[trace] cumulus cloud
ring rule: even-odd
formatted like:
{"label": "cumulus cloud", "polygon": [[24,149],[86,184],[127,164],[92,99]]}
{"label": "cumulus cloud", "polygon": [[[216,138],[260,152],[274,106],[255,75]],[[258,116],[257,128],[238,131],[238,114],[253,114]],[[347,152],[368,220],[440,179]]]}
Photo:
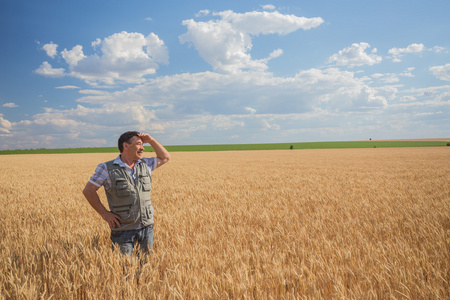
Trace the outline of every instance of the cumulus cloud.
{"label": "cumulus cloud", "polygon": [[[147,128],[159,129],[161,126],[152,126],[151,122],[155,119],[154,112],[138,105],[106,105],[100,108],[89,108],[79,105],[76,108],[67,110],[62,110],[47,108],[44,113],[38,114],[34,116],[33,124],[39,126],[56,125],[63,127],[62,130],[72,132],[71,124],[83,125],[84,130],[89,130],[89,124],[96,127],[110,126],[115,127],[124,126],[128,126],[140,129]],[[92,122],[93,118],[97,121]]]}
{"label": "cumulus cloud", "polygon": [[4,119],[2,114],[0,114],[0,136],[2,136],[6,134],[10,134],[11,133],[10,131],[12,127],[12,126],[11,122],[5,119]]}
{"label": "cumulus cloud", "polygon": [[57,54],[57,49],[58,45],[53,43],[53,42],[48,43],[50,44],[44,44],[42,48],[42,49],[46,51],[47,55],[52,58],[54,58]]}
{"label": "cumulus cloud", "polygon": [[[191,74],[183,74],[162,77],[150,80],[146,85],[141,85],[121,92],[99,95],[87,95],[77,101],[97,105],[104,105],[114,103],[118,105],[129,100],[144,106],[158,107],[165,106],[165,119],[172,115],[176,119],[178,115],[227,114],[240,114],[244,110],[251,113],[250,108],[262,114],[277,113],[308,112],[319,106],[324,105],[334,111],[353,111],[382,108],[386,106],[389,97],[386,91],[368,86],[362,79],[356,78],[354,72],[343,72],[336,68],[322,69],[312,69],[299,72],[294,77],[282,78],[259,72],[244,72],[233,74],[207,72]],[[157,110],[157,115],[163,112]]]}
{"label": "cumulus cloud", "polygon": [[[89,93],[78,99],[80,106],[74,111],[47,111],[48,116],[59,114],[74,121],[90,123],[95,131],[107,130],[111,135],[115,132],[138,126],[153,130],[172,143],[201,143],[207,134],[209,143],[220,143],[236,141],[246,142],[266,140],[265,135],[279,132],[272,139],[282,139],[284,134],[302,131],[298,128],[326,128],[337,126],[334,122],[340,122],[338,116],[361,113],[369,111],[373,114],[386,109],[397,91],[394,87],[372,87],[356,76],[354,72],[342,71],[336,68],[322,69],[312,69],[300,71],[295,76],[283,78],[274,76],[263,72],[243,72],[236,74],[229,74],[209,72],[179,74],[151,79],[144,85],[139,85],[126,90],[103,94]],[[143,111],[144,115],[125,111],[133,107],[135,112]],[[333,132],[326,129],[327,134]]]}
{"label": "cumulus cloud", "polygon": [[43,76],[50,77],[58,78],[59,77],[64,77],[65,75],[65,69],[63,68],[53,68],[50,63],[49,63],[46,61],[44,61],[38,69],[34,70],[35,73]]}
{"label": "cumulus cloud", "polygon": [[[187,73],[153,78],[144,85],[138,85],[122,91],[104,92],[93,90],[82,90],[83,96],[78,99],[79,105],[72,109],[46,109],[44,113],[34,115],[32,119],[13,123],[4,122],[3,131],[22,133],[28,137],[27,144],[19,147],[56,147],[114,145],[118,133],[132,129],[151,131],[166,144],[204,143],[206,135],[208,143],[259,142],[267,140],[282,142],[287,140],[328,140],[350,135],[361,136],[375,133],[380,136],[388,135],[392,127],[405,128],[415,122],[429,129],[428,125],[416,117],[403,117],[409,106],[414,106],[415,114],[430,113],[429,118],[438,117],[443,118],[446,114],[434,114],[439,111],[446,112],[450,106],[450,86],[413,90],[401,90],[401,85],[372,86],[370,81],[353,72],[333,68],[321,69],[314,68],[300,71],[292,77],[277,77],[265,72],[241,72],[237,74],[206,72],[191,74]],[[106,138],[97,142],[99,136]]]}
{"label": "cumulus cloud", "polygon": [[102,41],[100,38],[97,38],[96,40],[91,43],[92,48],[96,49],[101,45]]}
{"label": "cumulus cloud", "polygon": [[[94,45],[100,48],[101,55],[92,55],[80,60],[76,60],[76,64],[70,64],[71,75],[84,80],[93,85],[99,82],[110,84],[114,84],[115,82],[140,83],[145,82],[145,76],[155,73],[160,64],[168,64],[168,51],[163,41],[158,38],[158,36],[152,33],[147,36],[137,33],[120,32],[112,35],[106,38],[101,41],[97,40]],[[75,56],[81,58],[81,54]]]}
{"label": "cumulus cloud", "polygon": [[[67,75],[81,79],[92,85],[96,85],[100,83],[113,84],[117,82],[136,83],[140,83],[145,82],[145,75],[154,74],[161,64],[169,64],[169,59],[168,50],[164,43],[156,34],[152,33],[146,36],[140,33],[129,33],[124,31],[112,35],[102,40],[98,38],[90,45],[100,53],[91,55],[87,55],[83,52],[83,48],[80,44],[75,46],[70,50],[64,49],[60,54],[69,67],[69,72],[65,73],[64,68],[53,69],[49,62],[44,62],[35,72],[41,75],[53,77],[60,77]],[[51,48],[56,51],[56,47]]]}
{"label": "cumulus cloud", "polygon": [[244,13],[236,13],[229,10],[215,13],[215,15],[220,16],[222,21],[233,25],[233,28],[241,32],[253,35],[266,34],[277,34],[284,35],[295,31],[299,29],[308,30],[319,26],[325,21],[319,17],[312,18],[300,17],[293,15],[288,15],[282,14],[277,11],[271,12],[258,12],[256,11]]}
{"label": "cumulus cloud", "polygon": [[87,57],[83,54],[82,46],[78,45],[74,47],[73,46],[72,50],[68,51],[69,50],[65,49],[61,52],[61,55],[64,59],[69,65],[70,66],[75,66],[77,65],[79,61],[80,61]]}
{"label": "cumulus cloud", "polygon": [[401,56],[402,58],[405,54],[414,53],[420,53],[424,51],[425,47],[422,43],[418,44],[419,43],[414,43],[404,48],[393,48],[389,49],[388,53],[392,55],[392,58],[393,62],[401,62]]}
{"label": "cumulus cloud", "polygon": [[430,68],[430,70],[436,78],[437,78],[444,81],[450,81],[450,63],[445,65],[439,66],[434,66]]}
{"label": "cumulus cloud", "polygon": [[332,55],[329,59],[329,63],[334,63],[339,66],[346,66],[351,67],[367,65],[371,66],[379,63],[382,61],[382,57],[375,54],[377,52],[376,48],[373,49],[371,54],[366,53],[366,49],[370,48],[369,44],[364,42],[358,43],[360,44],[355,43],[348,47],[341,50],[336,54]]}
{"label": "cumulus cloud", "polygon": [[[32,120],[24,120],[12,123],[5,119],[0,115],[0,134],[14,134],[14,147],[9,148],[74,147],[87,147],[107,145],[115,145],[114,140],[117,140],[117,134],[131,128],[137,130],[146,131],[150,131],[157,134],[163,130],[161,123],[156,123],[153,111],[138,105],[106,105],[99,108],[89,108],[79,105],[75,108],[71,109],[58,109],[46,108],[44,112],[33,116]],[[103,137],[107,136],[115,137],[108,141]],[[0,148],[8,149],[3,143]],[[20,137],[27,137],[27,139],[20,139]],[[5,138],[5,142],[12,141]]]}
{"label": "cumulus cloud", "polygon": [[246,13],[236,13],[232,11],[224,11],[212,14],[220,19],[213,19],[206,22],[198,22],[191,19],[182,21],[182,24],[187,27],[187,32],[179,37],[180,42],[193,44],[196,49],[204,60],[213,67],[214,71],[234,73],[244,70],[255,70],[262,71],[267,69],[267,61],[282,53],[280,48],[264,59],[260,60],[255,60],[251,58],[250,52],[252,48],[252,37],[262,34],[273,34],[284,35],[300,29],[307,30],[318,26],[323,23],[323,18],[309,18],[299,17],[292,15],[284,15],[276,11],[272,12],[259,12],[255,11]]}
{"label": "cumulus cloud", "polygon": [[[352,136],[391,136],[393,128],[397,128],[396,134],[408,134],[406,127],[416,136],[418,125],[425,131],[434,128],[421,121],[425,118],[444,118],[450,106],[450,87],[407,91],[398,81],[403,77],[413,77],[414,68],[409,68],[399,73],[377,73],[369,75],[349,69],[343,70],[335,66],[368,66],[378,64],[382,59],[368,43],[357,43],[340,51],[329,58],[333,66],[300,70],[295,75],[279,77],[266,71],[268,61],[283,54],[283,50],[276,47],[269,49],[264,59],[254,59],[251,55],[253,39],[266,34],[286,35],[300,29],[308,30],[324,23],[321,18],[304,18],[278,13],[273,6],[263,6],[264,12],[237,13],[230,11],[214,13],[204,10],[195,15],[208,21],[184,20],[186,33],[179,37],[180,42],[193,45],[201,56],[216,72],[183,73],[164,76],[152,76],[160,65],[169,63],[168,49],[158,35],[122,32],[91,42],[92,50],[79,45],[63,50],[55,63],[66,63],[68,70],[54,68],[46,61],[35,73],[53,77],[70,76],[79,78],[93,85],[90,89],[82,89],[76,86],[61,86],[57,89],[79,89],[78,107],[68,109],[46,108],[44,112],[18,122],[8,122],[0,113],[0,134],[19,148],[114,145],[119,132],[136,129],[152,132],[165,144],[248,142],[299,140],[332,140]],[[138,84],[123,90],[116,87],[116,91],[95,89],[100,84],[115,84],[119,82],[129,82]],[[448,78],[448,65],[429,68],[437,78]],[[390,51],[390,55],[398,57],[421,48],[409,47]],[[408,113],[413,106],[415,115]],[[10,140],[7,135],[15,135]],[[437,52],[443,49],[433,48]]]}

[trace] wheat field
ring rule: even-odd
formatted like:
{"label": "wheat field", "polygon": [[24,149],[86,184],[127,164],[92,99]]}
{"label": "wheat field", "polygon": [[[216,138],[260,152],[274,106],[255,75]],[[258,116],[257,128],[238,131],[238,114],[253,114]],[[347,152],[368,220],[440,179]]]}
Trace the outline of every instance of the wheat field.
{"label": "wheat field", "polygon": [[[152,201],[156,210],[154,250],[149,256],[135,254],[131,260],[111,249],[108,226],[86,201],[81,192],[98,163],[115,158],[116,154],[79,154],[0,156],[0,221],[0,299],[450,299],[450,255],[450,147],[433,148],[417,148],[251,151],[172,153],[171,161],[153,173]],[[102,188],[99,192],[104,203],[106,199]]]}

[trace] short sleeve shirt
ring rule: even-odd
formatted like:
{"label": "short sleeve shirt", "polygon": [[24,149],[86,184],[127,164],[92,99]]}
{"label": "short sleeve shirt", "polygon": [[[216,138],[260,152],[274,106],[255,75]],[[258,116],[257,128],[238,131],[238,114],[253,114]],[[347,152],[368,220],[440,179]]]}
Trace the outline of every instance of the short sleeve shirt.
{"label": "short sleeve shirt", "polygon": [[[90,182],[98,187],[104,186],[106,190],[111,188],[111,183],[108,172],[107,168],[106,163],[100,163],[96,168],[94,175],[90,178],[89,182]],[[143,158],[135,162],[135,167],[141,163],[146,163],[148,167],[150,173],[157,168],[157,160],[156,156],[151,158]],[[133,179],[135,179],[135,173],[133,169],[121,160],[120,155],[114,160],[114,164],[119,164],[119,166],[124,167]]]}

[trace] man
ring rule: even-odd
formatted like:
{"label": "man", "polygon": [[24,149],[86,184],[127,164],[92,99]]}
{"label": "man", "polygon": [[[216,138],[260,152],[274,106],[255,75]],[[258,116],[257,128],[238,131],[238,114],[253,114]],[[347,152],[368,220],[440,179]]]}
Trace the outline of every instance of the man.
{"label": "man", "polygon": [[[90,204],[108,224],[111,230],[111,242],[119,246],[121,253],[130,255],[133,251],[134,244],[138,243],[143,252],[148,252],[153,246],[153,216],[154,210],[150,200],[151,180],[150,173],[170,160],[170,154],[161,144],[148,134],[135,131],[129,131],[122,134],[118,141],[120,155],[114,160],[104,163],[100,163],[97,167],[94,174],[84,188],[83,193]],[[110,211],[106,209],[100,200],[97,190],[104,185]],[[157,157],[143,158],[144,143],[149,143],[155,151]]]}

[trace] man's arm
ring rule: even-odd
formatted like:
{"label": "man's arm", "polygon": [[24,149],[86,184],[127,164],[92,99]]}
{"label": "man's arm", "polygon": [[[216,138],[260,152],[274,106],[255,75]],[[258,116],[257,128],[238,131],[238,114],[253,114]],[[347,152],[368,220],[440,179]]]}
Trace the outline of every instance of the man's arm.
{"label": "man's arm", "polygon": [[149,143],[155,151],[157,158],[157,167],[159,167],[166,163],[170,160],[170,153],[156,140],[148,134],[146,133],[140,133],[139,137],[142,139],[143,143]]}
{"label": "man's arm", "polygon": [[108,224],[111,229],[122,226],[120,224],[121,219],[115,214],[107,210],[101,202],[99,197],[97,193],[98,187],[90,182],[88,182],[84,188],[83,193],[85,197],[89,203],[97,212]]}

